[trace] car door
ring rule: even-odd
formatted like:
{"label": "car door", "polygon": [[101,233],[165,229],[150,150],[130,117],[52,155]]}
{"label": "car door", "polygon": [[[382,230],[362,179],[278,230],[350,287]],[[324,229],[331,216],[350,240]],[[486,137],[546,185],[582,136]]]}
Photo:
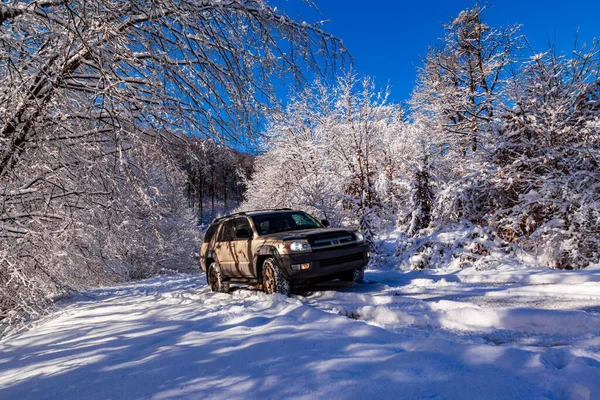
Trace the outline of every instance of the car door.
{"label": "car door", "polygon": [[250,253],[251,238],[238,238],[236,232],[243,229],[247,229],[251,233],[252,231],[249,222],[246,218],[236,218],[224,222],[223,226],[219,235],[219,239],[215,247],[217,254],[219,264],[224,274],[228,277],[252,277],[250,269],[250,262],[251,258]]}
{"label": "car door", "polygon": [[[252,256],[251,251],[252,229],[248,220],[246,217],[234,218],[234,226],[233,239],[231,242],[231,257],[232,261],[231,266],[232,275],[240,277],[252,277],[251,264]],[[248,235],[238,233],[244,231],[248,233]]]}
{"label": "car door", "polygon": [[228,277],[232,277],[231,273],[232,269],[231,265],[233,261],[232,253],[231,249],[235,226],[235,221],[233,219],[223,222],[223,223],[214,247],[216,257],[222,272]]}

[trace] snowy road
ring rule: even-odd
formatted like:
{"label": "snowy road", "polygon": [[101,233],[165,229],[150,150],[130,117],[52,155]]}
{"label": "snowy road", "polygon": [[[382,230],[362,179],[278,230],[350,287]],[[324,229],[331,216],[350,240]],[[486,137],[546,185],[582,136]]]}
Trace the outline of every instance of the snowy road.
{"label": "snowy road", "polygon": [[437,275],[429,273],[390,271],[368,271],[368,283],[353,286],[334,284],[309,292],[301,291],[290,297],[268,296],[250,289],[239,289],[228,295],[210,293],[202,276],[163,277],[114,288],[91,291],[26,332],[9,338],[0,344],[0,399],[34,399],[241,398],[453,398],[600,399],[600,268],[580,274],[559,272],[531,274],[521,271]]}

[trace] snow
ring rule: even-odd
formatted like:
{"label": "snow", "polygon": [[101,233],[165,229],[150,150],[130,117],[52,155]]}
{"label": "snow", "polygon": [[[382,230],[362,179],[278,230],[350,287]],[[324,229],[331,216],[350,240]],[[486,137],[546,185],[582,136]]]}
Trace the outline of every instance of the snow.
{"label": "snow", "polygon": [[513,267],[480,272],[472,268],[453,271],[401,271],[385,268],[366,271],[367,283],[356,285],[334,282],[295,292],[291,297],[269,296],[249,288],[237,288],[231,294],[210,293],[203,275],[164,276],[121,286],[84,292],[54,315],[37,322],[30,330],[11,335],[0,344],[0,399],[211,398],[384,398],[589,399],[600,398],[600,267],[575,272],[541,271]]}

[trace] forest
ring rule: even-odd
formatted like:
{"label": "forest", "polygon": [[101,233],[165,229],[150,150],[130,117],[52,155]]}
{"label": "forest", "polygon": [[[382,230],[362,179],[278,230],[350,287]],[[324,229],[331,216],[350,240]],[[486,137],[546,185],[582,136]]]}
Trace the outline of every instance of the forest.
{"label": "forest", "polygon": [[[517,26],[493,27],[485,23],[486,8],[478,5],[463,11],[444,25],[444,37],[426,50],[410,100],[404,105],[391,102],[388,89],[352,68],[351,52],[320,23],[308,23],[289,16],[264,0],[135,0],[5,1],[0,4],[0,324],[14,325],[43,315],[57,299],[81,289],[175,272],[198,272],[197,253],[203,230],[215,217],[237,210],[292,207],[364,232],[380,262],[387,258],[416,269],[434,268],[453,259],[487,269],[493,261],[486,257],[494,249],[527,255],[522,262],[558,269],[582,269],[600,261],[600,50],[597,42],[582,46],[575,41],[571,55],[560,54],[553,46],[534,50]],[[393,230],[400,235],[392,256],[377,245],[380,238]],[[283,80],[293,82],[294,94],[282,100],[275,89]],[[469,231],[459,250],[446,237],[461,229]]]}

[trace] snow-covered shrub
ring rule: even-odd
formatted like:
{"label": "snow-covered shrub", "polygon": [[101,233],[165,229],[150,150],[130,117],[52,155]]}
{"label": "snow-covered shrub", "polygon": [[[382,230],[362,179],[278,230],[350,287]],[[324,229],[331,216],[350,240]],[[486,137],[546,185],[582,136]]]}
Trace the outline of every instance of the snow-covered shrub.
{"label": "snow-covered shrub", "polygon": [[490,214],[495,209],[501,209],[502,198],[500,193],[492,186],[490,178],[490,174],[483,165],[481,170],[472,172],[449,183],[437,195],[434,213],[434,218],[438,223],[442,223],[456,221],[465,218],[482,225],[487,225]]}
{"label": "snow-covered shrub", "polygon": [[459,222],[443,224],[434,228],[422,229],[414,236],[409,236],[405,234],[400,235],[397,241],[396,257],[399,261],[399,268],[406,269],[418,269],[433,268],[437,269],[474,267],[478,269],[486,269],[501,263],[507,252],[511,250],[510,245],[499,238],[488,228],[480,227],[464,219]]}
{"label": "snow-covered shrub", "polygon": [[119,198],[120,210],[110,213],[111,222],[96,221],[93,230],[96,238],[102,238],[102,242],[98,241],[95,245],[118,261],[127,264],[126,277],[135,279],[145,278],[167,270],[186,272],[196,270],[196,262],[193,257],[197,251],[198,235],[195,216],[188,204],[184,191],[185,183],[184,173],[170,160],[168,153],[137,146],[137,150],[129,152],[128,157],[135,171],[128,172],[127,186],[120,188]]}
{"label": "snow-covered shrub", "polygon": [[539,254],[543,263],[556,268],[581,268],[600,259],[600,60],[594,46],[591,51],[576,53],[572,59],[561,58],[551,51],[538,55],[525,65],[522,74],[509,86],[507,104],[514,105],[498,117],[493,154],[490,160],[497,168],[497,173],[490,182],[506,201],[503,208],[493,212],[492,223],[500,231],[508,232],[523,242],[524,247]]}
{"label": "snow-covered shrub", "polygon": [[464,219],[493,231],[501,238],[536,256],[539,263],[555,268],[582,268],[600,259],[600,112],[600,59],[596,42],[588,51],[575,51],[569,60],[559,56],[553,50],[536,55],[511,77],[504,73],[514,61],[513,50],[519,47],[515,28],[496,30],[484,24],[480,17],[482,7],[463,11],[448,27],[442,47],[431,49],[419,74],[419,81],[410,102],[416,119],[429,128],[433,145],[443,150],[433,156],[439,168],[433,220],[436,227]]}
{"label": "snow-covered shrub", "polygon": [[471,162],[469,173],[453,181],[437,197],[436,218],[439,223],[466,218],[482,226],[489,226],[503,239],[518,244],[521,248],[538,256],[539,263],[555,268],[582,268],[600,259],[600,167],[600,92],[599,61],[596,51],[578,53],[572,60],[565,60],[551,52],[536,56],[509,85],[506,91],[505,112],[496,116],[494,127],[490,134],[486,154]]}

